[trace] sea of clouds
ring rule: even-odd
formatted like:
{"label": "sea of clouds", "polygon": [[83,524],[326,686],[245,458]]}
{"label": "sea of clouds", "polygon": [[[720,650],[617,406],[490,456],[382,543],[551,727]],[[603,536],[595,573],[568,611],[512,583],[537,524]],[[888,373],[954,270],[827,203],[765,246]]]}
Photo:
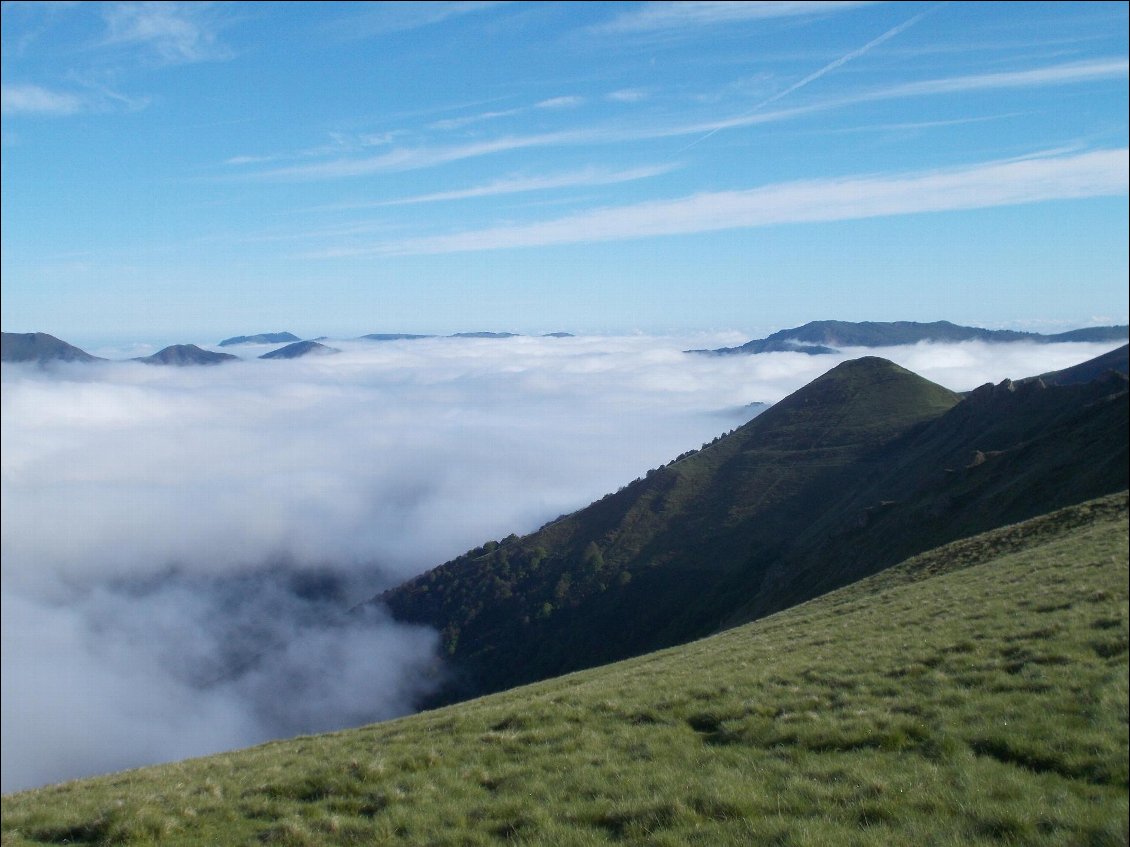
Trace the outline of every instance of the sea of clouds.
{"label": "sea of clouds", "polygon": [[789,353],[717,357],[684,354],[686,349],[738,344],[747,337],[440,338],[389,342],[328,341],[342,351],[332,356],[263,361],[254,357],[277,346],[232,348],[246,360],[215,367],[159,367],[130,362],[2,366],[2,791],[241,747],[274,738],[354,726],[406,713],[439,679],[435,632],[396,623],[374,607],[350,614],[358,602],[486,541],[531,531],[745,422],[757,411],[749,403],[774,403],[845,359],[876,352],[956,391],[1066,367],[1112,349],[1116,344],[921,345],[820,357]]}

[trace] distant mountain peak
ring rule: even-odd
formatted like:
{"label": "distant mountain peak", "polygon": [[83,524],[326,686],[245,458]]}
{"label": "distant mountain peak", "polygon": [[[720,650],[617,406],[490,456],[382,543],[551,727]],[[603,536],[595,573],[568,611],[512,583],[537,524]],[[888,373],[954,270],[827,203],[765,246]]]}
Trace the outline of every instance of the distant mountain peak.
{"label": "distant mountain peak", "polygon": [[3,332],[0,341],[0,360],[13,363],[32,362],[43,364],[53,361],[76,362],[86,362],[103,361],[98,357],[94,356],[49,334],[40,332],[28,333],[13,333]]}
{"label": "distant mountain peak", "polygon": [[900,379],[927,382],[924,378],[883,357],[875,356],[866,356],[845,361],[833,367],[798,390],[793,396],[805,397],[810,394],[817,393],[832,385],[850,385],[859,388],[869,387],[874,383],[881,383]]}
{"label": "distant mountain peak", "polygon": [[147,357],[140,357],[135,360],[146,364],[182,366],[195,365],[211,365],[220,364],[224,362],[237,360],[240,358],[231,354],[208,351],[192,344],[170,345]]}
{"label": "distant mountain peak", "polygon": [[896,376],[919,377],[911,371],[886,358],[872,355],[844,361],[813,381],[816,382],[870,375],[879,377]]}

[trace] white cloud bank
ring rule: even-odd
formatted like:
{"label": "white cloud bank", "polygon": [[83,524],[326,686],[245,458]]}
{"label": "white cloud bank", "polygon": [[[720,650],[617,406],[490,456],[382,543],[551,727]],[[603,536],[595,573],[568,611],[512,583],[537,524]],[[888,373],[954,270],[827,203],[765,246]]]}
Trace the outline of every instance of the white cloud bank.
{"label": "white cloud bank", "polygon": [[[531,531],[558,514],[574,510],[744,421],[752,401],[774,402],[860,350],[838,355],[692,356],[682,349],[740,344],[746,336],[705,338],[597,338],[332,342],[344,352],[315,360],[236,362],[213,368],[164,368],[125,363],[38,368],[4,365],[2,373],[2,775],[3,791],[247,745],[267,739],[360,724],[406,712],[435,679],[434,634],[374,615],[349,618],[344,611],[386,587],[488,540]],[[956,390],[1059,368],[1093,357],[1115,345],[959,345],[888,348],[877,352]],[[236,348],[248,357],[266,348]]]}

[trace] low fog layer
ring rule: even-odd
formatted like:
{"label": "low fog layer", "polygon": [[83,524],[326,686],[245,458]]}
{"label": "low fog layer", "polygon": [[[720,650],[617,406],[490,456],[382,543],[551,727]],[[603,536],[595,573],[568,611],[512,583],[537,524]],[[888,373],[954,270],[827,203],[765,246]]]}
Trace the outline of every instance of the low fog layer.
{"label": "low fog layer", "polygon": [[1118,345],[926,345],[820,356],[787,353],[721,357],[683,354],[682,349],[742,343],[736,337],[438,339],[392,342],[332,342],[344,352],[314,360],[262,361],[254,357],[274,347],[239,349],[248,360],[215,367],[154,367],[133,363],[3,367],[2,463],[2,791],[259,743],[263,740],[360,724],[405,713],[436,680],[435,633],[394,623],[379,613],[349,614],[355,603],[490,539],[532,531],[549,519],[578,508],[749,419],[753,401],[773,403],[848,357],[876,352],[956,391],[1067,367]]}

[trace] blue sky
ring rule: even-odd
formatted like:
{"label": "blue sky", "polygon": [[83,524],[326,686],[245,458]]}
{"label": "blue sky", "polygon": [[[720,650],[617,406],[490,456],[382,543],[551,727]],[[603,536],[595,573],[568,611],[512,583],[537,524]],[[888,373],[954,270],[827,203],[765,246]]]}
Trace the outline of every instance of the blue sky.
{"label": "blue sky", "polygon": [[278,330],[342,337],[372,332],[672,332],[732,330],[758,334],[816,319],[935,320],[1046,331],[1127,320],[1128,5],[1124,3],[252,3],[3,3],[2,312],[4,331],[46,331],[70,340],[150,338],[208,343],[229,335]]}

